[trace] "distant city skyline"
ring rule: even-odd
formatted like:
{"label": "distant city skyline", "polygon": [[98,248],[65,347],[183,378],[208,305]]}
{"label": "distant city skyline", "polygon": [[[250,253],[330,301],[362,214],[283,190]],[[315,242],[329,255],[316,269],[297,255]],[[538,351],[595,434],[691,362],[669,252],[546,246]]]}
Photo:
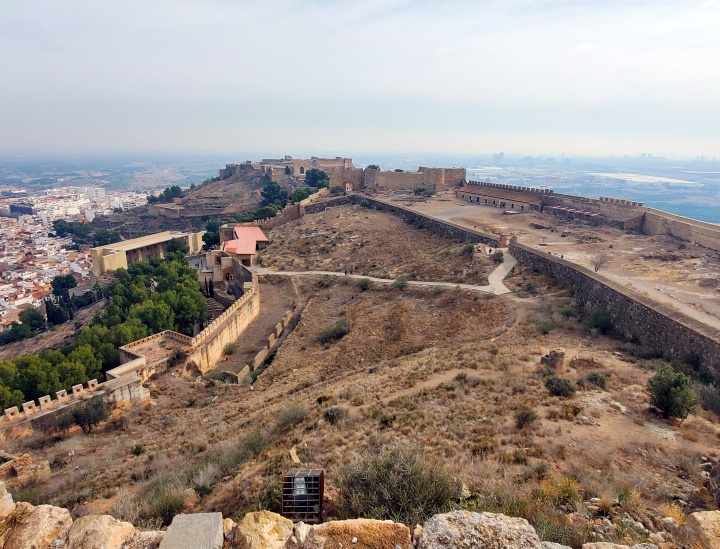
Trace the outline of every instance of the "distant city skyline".
{"label": "distant city skyline", "polygon": [[127,1],[33,0],[0,5],[0,67],[4,84],[0,89],[0,155],[103,152],[160,153],[170,152],[301,151],[306,154],[430,153],[593,156],[598,157],[649,154],[670,158],[720,157],[720,73],[716,70],[720,52],[720,0],[679,1],[455,0],[448,1],[372,0],[365,2],[313,0],[271,0],[261,3],[189,0]]}

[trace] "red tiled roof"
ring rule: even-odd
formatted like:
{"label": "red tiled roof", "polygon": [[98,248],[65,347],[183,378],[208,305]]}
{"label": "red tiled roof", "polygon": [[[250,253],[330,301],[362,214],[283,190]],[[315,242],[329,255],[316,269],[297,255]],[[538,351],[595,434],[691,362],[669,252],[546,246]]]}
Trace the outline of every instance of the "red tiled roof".
{"label": "red tiled roof", "polygon": [[267,242],[268,240],[264,234],[261,228],[257,226],[235,226],[234,231],[236,238],[240,240],[252,240],[258,242]]}
{"label": "red tiled roof", "polygon": [[256,248],[256,240],[245,240],[235,239],[237,240],[226,241],[223,245],[223,251],[240,255],[251,255],[255,254]]}

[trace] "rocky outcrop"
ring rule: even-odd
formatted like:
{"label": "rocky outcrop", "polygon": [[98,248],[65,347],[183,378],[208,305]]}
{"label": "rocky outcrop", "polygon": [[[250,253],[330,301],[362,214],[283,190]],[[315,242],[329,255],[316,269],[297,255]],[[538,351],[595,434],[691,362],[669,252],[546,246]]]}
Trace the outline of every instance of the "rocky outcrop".
{"label": "rocky outcrop", "polygon": [[341,547],[360,549],[413,549],[409,527],[402,524],[369,519],[352,519],[354,520],[334,521],[312,526],[300,523],[295,528],[295,535],[287,545],[288,549],[335,549]]}
{"label": "rocky outcrop", "polygon": [[68,533],[68,543],[69,549],[122,549],[123,544],[133,539],[136,532],[134,526],[127,522],[122,522],[108,515],[82,517],[73,523]]}
{"label": "rocky outcrop", "polygon": [[424,523],[419,540],[418,549],[471,549],[479,547],[491,549],[542,549],[542,543],[534,529],[525,519],[509,517],[500,514],[490,513],[476,513],[465,511],[455,511],[447,514],[436,515]]}
{"label": "rocky outcrop", "polygon": [[0,519],[3,519],[15,509],[15,504],[10,493],[7,492],[6,487],[4,482],[0,481]]}
{"label": "rocky outcrop", "polygon": [[55,507],[48,505],[42,505],[35,507],[27,503],[18,503],[15,509],[5,520],[4,524],[8,528],[5,535],[3,549],[11,549],[48,548],[57,539],[63,539],[67,534],[73,522],[67,509]]}
{"label": "rocky outcrop", "polygon": [[247,513],[244,518],[237,523],[232,539],[232,548],[237,549],[280,549],[284,548],[293,535],[293,522],[278,514],[266,511]]}
{"label": "rocky outcrop", "polygon": [[687,517],[685,521],[678,529],[676,538],[679,546],[695,549],[720,549],[720,511],[706,511],[693,513]]}

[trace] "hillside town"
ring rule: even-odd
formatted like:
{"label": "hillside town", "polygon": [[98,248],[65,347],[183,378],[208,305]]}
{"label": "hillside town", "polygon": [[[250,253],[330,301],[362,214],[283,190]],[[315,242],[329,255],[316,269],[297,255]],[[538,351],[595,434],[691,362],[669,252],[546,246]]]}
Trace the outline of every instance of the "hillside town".
{"label": "hillside town", "polygon": [[19,313],[25,309],[42,307],[44,299],[52,294],[51,280],[57,276],[73,275],[77,283],[79,293],[93,285],[89,254],[85,246],[73,246],[72,238],[55,235],[53,231],[53,222],[59,220],[89,223],[98,215],[133,208],[146,203],[148,193],[110,191],[100,187],[77,187],[69,186],[35,191],[22,190],[10,187],[0,190],[0,289],[0,327],[5,330],[18,320]]}

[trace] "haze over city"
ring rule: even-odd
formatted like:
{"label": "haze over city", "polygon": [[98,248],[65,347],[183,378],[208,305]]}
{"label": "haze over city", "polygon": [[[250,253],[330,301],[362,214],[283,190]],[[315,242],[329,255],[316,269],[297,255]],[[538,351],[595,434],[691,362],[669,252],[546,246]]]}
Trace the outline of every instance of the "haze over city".
{"label": "haze over city", "polygon": [[554,154],[603,156],[646,153],[671,157],[713,156],[719,153],[720,75],[716,69],[720,53],[720,1],[601,2],[527,1],[373,2],[273,1],[257,3],[219,1],[97,2],[57,1],[4,2],[0,9],[0,67],[5,85],[0,89],[1,153],[211,151],[398,152]]}

